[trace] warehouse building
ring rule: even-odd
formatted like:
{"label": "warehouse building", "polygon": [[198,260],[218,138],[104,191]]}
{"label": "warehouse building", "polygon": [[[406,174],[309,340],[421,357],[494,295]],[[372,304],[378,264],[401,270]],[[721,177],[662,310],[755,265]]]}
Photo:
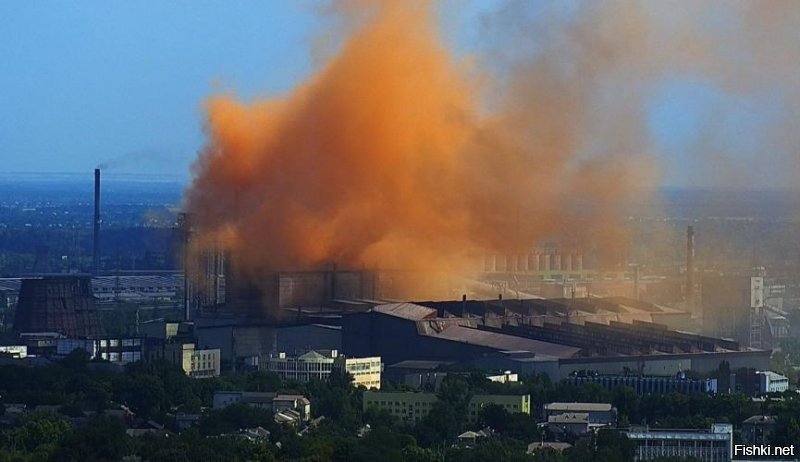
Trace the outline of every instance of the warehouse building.
{"label": "warehouse building", "polygon": [[[459,302],[394,303],[379,305],[365,312],[345,314],[342,318],[342,351],[350,356],[381,356],[386,363],[393,364],[410,360],[460,362],[491,370],[507,370],[520,374],[545,373],[553,380],[567,378],[576,371],[591,370],[604,375],[617,375],[626,372],[644,376],[673,376],[682,371],[710,372],[716,370],[722,361],[727,361],[732,369],[743,367],[767,368],[771,351],[743,347],[735,341],[714,338],[670,329],[665,325],[634,319],[630,323],[607,318],[604,312],[616,309],[627,314],[634,314],[629,307],[603,300],[593,304],[586,301],[573,305],[565,301],[529,300],[500,305],[501,301],[473,302],[463,300]],[[597,316],[606,317],[606,322],[596,322]]]}

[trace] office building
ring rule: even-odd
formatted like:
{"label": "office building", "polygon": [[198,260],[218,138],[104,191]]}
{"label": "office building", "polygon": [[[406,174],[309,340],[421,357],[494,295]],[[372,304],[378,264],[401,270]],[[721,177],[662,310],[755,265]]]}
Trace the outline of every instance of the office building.
{"label": "office building", "polygon": [[731,462],[733,453],[733,428],[731,424],[713,424],[710,430],[669,430],[635,429],[625,432],[626,436],[636,444],[634,461],[640,461],[659,459],[685,459],[692,458],[708,462]]}
{"label": "office building", "polygon": [[[370,408],[386,411],[407,422],[417,422],[426,416],[439,400],[436,394],[430,393],[402,392],[388,392],[366,391],[363,398],[363,407],[365,411]],[[483,408],[489,405],[495,405],[500,406],[510,413],[519,413],[530,414],[530,395],[474,395],[469,404],[467,412],[467,421],[472,422],[477,421]]]}
{"label": "office building", "polygon": [[292,380],[304,382],[315,380],[327,381],[333,371],[346,372],[351,375],[355,386],[362,386],[368,389],[380,389],[382,368],[380,357],[350,358],[339,354],[337,350],[312,350],[297,356],[291,356],[284,353],[271,354],[264,361],[260,361],[261,369],[276,373],[285,380]]}
{"label": "office building", "polygon": [[77,349],[84,349],[89,355],[90,359],[96,359],[108,361],[114,363],[128,363],[138,361],[143,358],[143,339],[136,337],[107,337],[103,338],[62,338],[56,339],[56,354],[63,356],[67,355]]}
{"label": "office building", "polygon": [[177,341],[167,342],[160,341],[153,339],[148,339],[147,344],[146,355],[147,361],[165,360],[182,368],[187,375],[193,378],[203,378],[220,376],[220,349],[196,349],[196,344],[192,342]]}

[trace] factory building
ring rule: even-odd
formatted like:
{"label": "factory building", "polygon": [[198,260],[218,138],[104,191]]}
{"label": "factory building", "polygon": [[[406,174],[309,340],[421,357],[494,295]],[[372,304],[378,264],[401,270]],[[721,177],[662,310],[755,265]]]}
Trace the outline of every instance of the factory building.
{"label": "factory building", "polygon": [[484,256],[483,272],[488,274],[497,273],[532,274],[548,279],[555,278],[581,278],[594,273],[587,271],[584,267],[584,258],[582,253],[576,251],[555,249],[536,249],[532,251],[516,254],[492,254]]}
{"label": "factory building", "polygon": [[781,277],[766,277],[766,269],[758,267],[751,270],[720,272],[708,271],[703,276],[702,296],[704,317],[704,331],[709,335],[719,335],[729,337],[752,346],[765,348],[778,345],[790,336],[790,320],[792,311],[797,304],[787,297],[787,281]]}
{"label": "factory building", "polygon": [[[263,320],[271,324],[292,324],[294,319],[286,316],[284,310],[301,308],[314,309],[328,305],[332,301],[340,299],[351,300],[376,298],[377,273],[368,271],[331,271],[276,272],[267,273],[260,276],[256,283],[251,278],[237,277],[233,274],[226,278],[225,305],[220,307],[201,307],[201,311],[212,312],[217,308],[237,316]],[[229,270],[235,267],[228,264]]]}
{"label": "factory building", "polygon": [[179,273],[163,273],[165,274],[142,275],[96,276],[91,279],[93,295],[101,302],[110,302],[120,300],[133,303],[174,302],[181,296],[183,284],[183,275]]}
{"label": "factory building", "polygon": [[[722,361],[727,361],[732,368],[745,367],[765,368],[769,363],[770,351],[742,347],[737,342],[671,330],[664,325],[636,319],[656,316],[665,313],[652,306],[652,312],[637,309],[629,304],[590,299],[576,303],[564,300],[542,300],[470,302],[466,300],[451,302],[396,303],[376,306],[366,312],[345,314],[342,318],[342,351],[350,356],[380,356],[389,364],[410,360],[460,362],[491,370],[508,370],[519,374],[544,373],[556,380],[569,377],[575,371],[590,370],[607,375],[621,374],[625,371],[640,375],[673,376],[682,371],[710,372],[717,369]],[[634,319],[630,322],[615,321],[608,313],[617,313],[617,319]]]}
{"label": "factory building", "polygon": [[631,387],[638,395],[653,394],[686,393],[717,393],[717,379],[692,379],[673,377],[652,377],[613,375],[587,375],[585,376],[572,376],[566,379],[567,383],[575,385],[581,385],[587,383],[596,383],[608,390],[613,390],[620,386]]}
{"label": "factory building", "polygon": [[[183,283],[183,274],[176,272],[167,272],[158,274],[125,274],[114,276],[91,276],[91,292],[97,302],[110,302],[119,300],[133,302],[175,301],[181,296]],[[16,307],[23,280],[31,278],[0,278],[0,310]],[[64,278],[69,276],[54,276]]]}
{"label": "factory building", "polygon": [[[312,350],[341,350],[341,326],[315,323],[293,325],[289,324],[281,326],[233,316],[218,315],[214,317],[196,317],[194,325],[194,334],[201,345],[221,350],[222,367],[238,369],[244,367],[257,368],[261,358],[270,353],[285,352],[291,353]],[[338,319],[333,320],[338,323]]]}
{"label": "factory building", "polygon": [[139,361],[143,358],[143,342],[141,338],[131,337],[104,337],[91,339],[81,338],[64,338],[56,340],[56,354],[60,356],[65,356],[78,349],[82,349],[87,352],[92,360],[103,360],[115,363],[127,363]]}
{"label": "factory building", "polygon": [[743,344],[758,348],[769,346],[769,330],[765,307],[766,292],[763,268],[757,268],[751,271],[742,273],[719,273],[713,272],[702,275],[701,301],[703,332],[708,335],[733,339]]}

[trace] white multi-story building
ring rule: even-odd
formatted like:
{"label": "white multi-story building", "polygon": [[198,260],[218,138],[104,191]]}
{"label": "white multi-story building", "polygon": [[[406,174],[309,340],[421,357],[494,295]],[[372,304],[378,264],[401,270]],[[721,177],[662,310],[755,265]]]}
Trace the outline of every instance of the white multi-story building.
{"label": "white multi-story building", "polygon": [[733,428],[731,424],[713,424],[711,430],[632,430],[625,432],[626,436],[636,444],[635,461],[672,458],[680,459],[691,458],[711,462],[730,462],[733,454]]}
{"label": "white multi-story building", "polygon": [[297,356],[290,356],[285,353],[271,354],[266,360],[260,363],[262,369],[276,373],[284,379],[305,382],[313,380],[327,380],[334,370],[344,371],[352,375],[354,386],[363,386],[369,389],[380,389],[382,365],[380,357],[350,358],[338,354],[338,350],[312,350]]}
{"label": "white multi-story building", "polygon": [[758,371],[756,373],[759,379],[759,390],[762,394],[769,393],[778,393],[786,391],[789,389],[789,380],[786,376],[770,371]]}

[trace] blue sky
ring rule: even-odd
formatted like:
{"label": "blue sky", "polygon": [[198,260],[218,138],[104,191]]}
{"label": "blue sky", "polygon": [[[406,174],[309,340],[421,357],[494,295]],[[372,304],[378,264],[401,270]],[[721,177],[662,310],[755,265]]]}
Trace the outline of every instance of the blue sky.
{"label": "blue sky", "polygon": [[320,24],[310,5],[299,2],[237,2],[236,8],[228,8],[226,2],[1,2],[0,53],[0,151],[4,171],[84,171],[111,159],[132,159],[143,153],[138,161],[117,162],[119,170],[151,173],[155,172],[186,177],[188,166],[202,143],[202,102],[214,91],[233,91],[245,98],[284,92],[310,71],[309,43]]}
{"label": "blue sky", "polygon": [[[226,1],[142,1],[0,2],[0,172],[84,172],[110,160],[120,173],[164,174],[187,180],[191,163],[202,144],[203,100],[215,92],[228,91],[246,99],[285,93],[312,71],[311,44],[326,26],[324,17],[316,14],[317,1]],[[648,125],[662,149],[663,185],[680,185],[688,172],[698,171],[689,146],[710,113],[709,108],[725,98],[705,82],[677,79],[666,81],[647,106]],[[481,16],[495,8],[499,0],[443,0],[443,25],[448,43],[462,54],[478,48]],[[738,119],[731,120],[747,129],[753,116],[746,107]]]}

